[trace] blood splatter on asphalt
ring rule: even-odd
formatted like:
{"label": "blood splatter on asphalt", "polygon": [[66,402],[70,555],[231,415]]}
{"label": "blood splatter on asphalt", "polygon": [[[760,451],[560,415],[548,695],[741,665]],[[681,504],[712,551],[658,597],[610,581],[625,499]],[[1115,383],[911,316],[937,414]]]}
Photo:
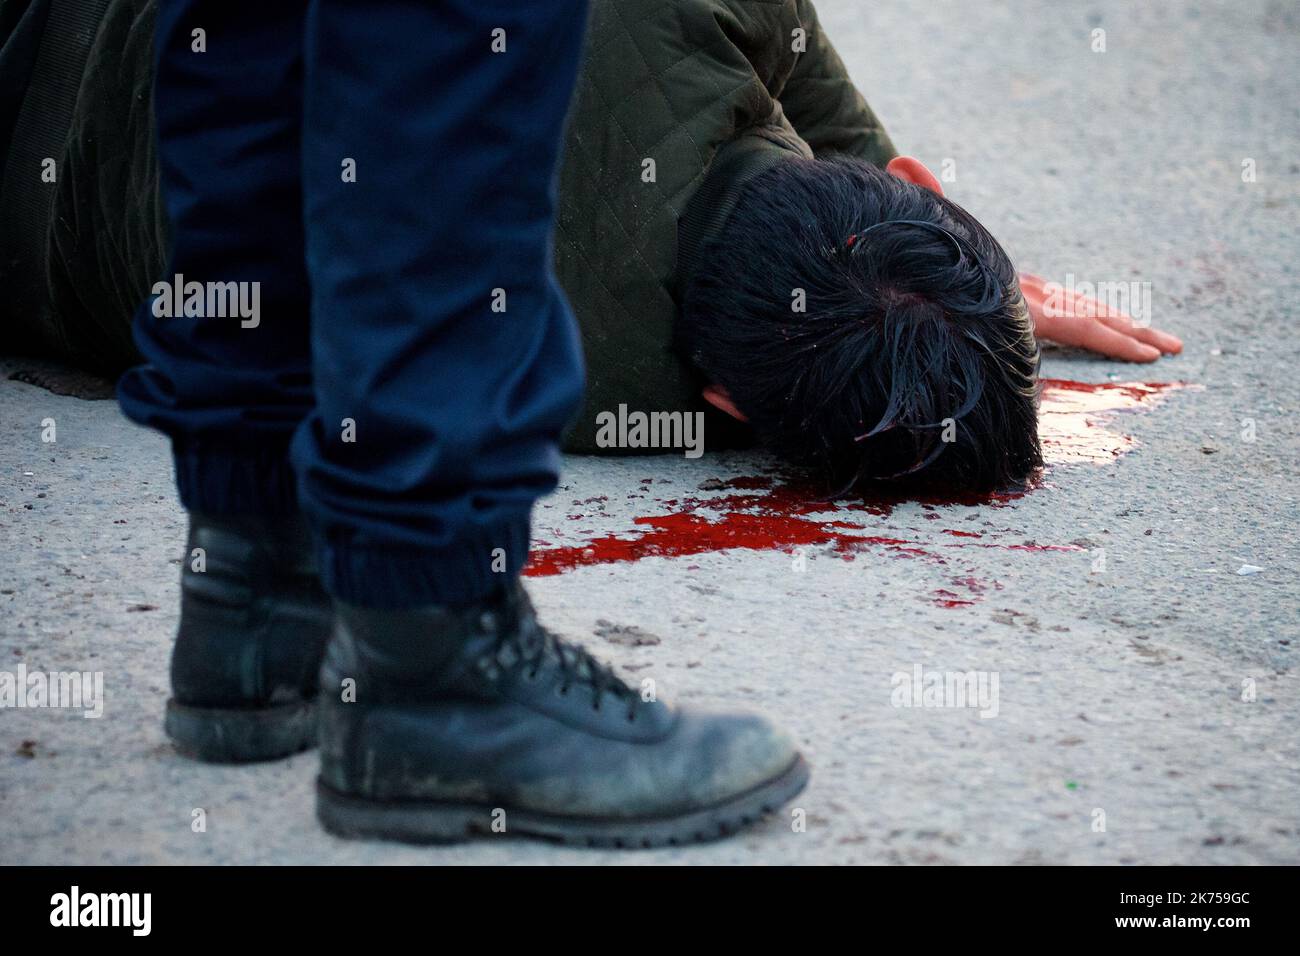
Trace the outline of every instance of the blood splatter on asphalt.
{"label": "blood splatter on asphalt", "polygon": [[[670,511],[633,518],[633,528],[626,533],[600,535],[572,545],[535,546],[525,573],[532,576],[554,575],[586,566],[634,562],[649,557],[677,557],[736,549],[792,551],[803,547],[827,547],[846,561],[867,550],[947,565],[952,548],[977,547],[1039,552],[1084,550],[1077,545],[989,542],[986,534],[952,529],[938,529],[958,541],[935,543],[872,533],[872,519],[887,516],[900,504],[915,502],[927,510],[926,518],[939,518],[953,505],[1001,508],[1044,486],[1040,479],[1025,490],[981,495],[934,497],[887,493],[831,501],[820,499],[801,483],[760,475],[702,482],[699,490],[728,493],[675,498],[654,503]],[[1064,465],[1108,465],[1137,446],[1136,438],[1109,428],[1114,414],[1155,405],[1169,392],[1186,386],[1181,383],[1088,383],[1044,378],[1040,411],[1040,436],[1048,469]],[[933,602],[944,607],[968,607],[985,592],[1001,584],[954,576],[949,583],[964,590],[964,595],[945,588],[933,592]]]}

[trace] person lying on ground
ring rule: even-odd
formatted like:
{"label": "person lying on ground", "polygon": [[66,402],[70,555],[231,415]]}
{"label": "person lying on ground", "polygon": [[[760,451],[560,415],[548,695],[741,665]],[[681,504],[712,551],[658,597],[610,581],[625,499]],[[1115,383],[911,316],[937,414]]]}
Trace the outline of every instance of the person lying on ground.
{"label": "person lying on ground", "polygon": [[[1087,298],[1057,302],[1044,279],[1016,271],[1004,249],[975,218],[949,199],[923,164],[898,152],[827,37],[810,0],[684,0],[593,0],[583,67],[567,125],[554,244],[556,273],[579,321],[587,365],[586,401],[566,436],[566,451],[590,453],[644,453],[601,440],[601,416],[620,409],[705,415],[708,449],[758,442],[838,492],[869,481],[940,482],[973,491],[1021,482],[1042,463],[1036,428],[1037,341],[1045,339],[1140,363],[1182,350],[1180,341]],[[28,216],[23,235],[6,241],[13,324],[36,321],[35,346],[114,373],[138,359],[129,334],[131,314],[164,262],[167,227],[158,200],[149,94],[154,0],[111,0],[86,63],[70,63],[59,83],[80,85],[46,217]],[[366,143],[356,143],[353,158],[356,176],[366,176]],[[8,152],[12,163],[30,153],[17,129]],[[429,157],[431,178],[450,157]],[[51,190],[33,177],[26,190]]]}

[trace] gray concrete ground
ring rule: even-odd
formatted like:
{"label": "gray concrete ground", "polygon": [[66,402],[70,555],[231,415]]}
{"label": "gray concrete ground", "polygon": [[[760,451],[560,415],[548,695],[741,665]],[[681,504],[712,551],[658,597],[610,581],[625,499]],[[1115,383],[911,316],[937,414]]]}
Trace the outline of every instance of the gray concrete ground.
{"label": "gray concrete ground", "polygon": [[[1273,863],[1300,862],[1296,496],[1299,350],[1296,345],[1300,13],[1292,2],[871,2],[821,2],[823,22],[899,145],[936,168],[955,160],[951,194],[986,221],[1023,266],[1060,281],[1149,281],[1155,323],[1185,337],[1186,355],[1144,369],[1056,352],[1044,370],[1059,379],[1187,381],[1201,385],[1107,425],[1140,443],[1110,464],[1057,465],[1042,489],[1000,506],[901,506],[848,515],[865,534],[907,543],[731,550],[586,566],[531,581],[544,618],[679,700],[765,709],[794,730],[814,766],[813,783],[797,803],[807,829],[783,815],[738,839],[706,847],[641,854],[561,850],[496,838],[440,850],[335,841],[312,820],[313,755],[255,768],[201,767],[177,757],[160,730],[184,519],[172,495],[165,442],[124,422],[113,403],[62,397],[17,381],[0,383],[0,670],[102,670],[107,703],[101,720],[57,710],[0,711],[0,862],[523,863],[619,862]],[[536,536],[551,548],[647,532],[632,518],[672,513],[711,480],[761,473],[761,458],[710,455],[702,459],[568,460],[564,487],[539,509]],[[917,667],[998,677],[997,716],[982,718],[974,708],[898,707],[891,676]],[[206,810],[207,832],[191,832],[192,809]],[[57,422],[57,443],[40,441],[45,418]],[[1093,29],[1106,30],[1106,52],[1091,51]],[[702,520],[728,520],[705,503]]]}

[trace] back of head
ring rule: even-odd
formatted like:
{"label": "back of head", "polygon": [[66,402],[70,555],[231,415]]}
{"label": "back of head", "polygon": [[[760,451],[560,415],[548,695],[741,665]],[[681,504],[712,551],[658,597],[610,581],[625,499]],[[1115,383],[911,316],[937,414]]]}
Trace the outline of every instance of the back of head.
{"label": "back of head", "polygon": [[1024,481],[1042,462],[1036,426],[1038,350],[1012,262],[989,232],[954,202],[855,159],[804,160],[785,161],[747,182],[726,224],[701,252],[684,295],[678,331],[679,345],[712,382],[725,388],[764,444],[786,460],[812,469],[841,491],[877,479],[903,478],[982,492]]}

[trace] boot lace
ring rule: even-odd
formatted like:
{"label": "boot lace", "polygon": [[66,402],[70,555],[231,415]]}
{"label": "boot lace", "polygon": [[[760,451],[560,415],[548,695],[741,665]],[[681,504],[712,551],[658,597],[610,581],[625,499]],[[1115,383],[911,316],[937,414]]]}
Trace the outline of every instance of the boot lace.
{"label": "boot lace", "polygon": [[554,667],[559,675],[558,693],[566,697],[573,685],[586,685],[592,689],[592,709],[599,711],[606,696],[616,703],[625,704],[627,721],[635,721],[640,700],[638,692],[621,679],[611,667],[603,663],[582,645],[563,640],[538,623],[524,597],[524,607],[518,610],[512,626],[500,627],[500,623],[485,615],[484,626],[499,628],[502,633],[494,649],[479,665],[491,676],[495,676],[494,670],[514,673],[521,671],[526,680],[536,680],[543,668]]}

